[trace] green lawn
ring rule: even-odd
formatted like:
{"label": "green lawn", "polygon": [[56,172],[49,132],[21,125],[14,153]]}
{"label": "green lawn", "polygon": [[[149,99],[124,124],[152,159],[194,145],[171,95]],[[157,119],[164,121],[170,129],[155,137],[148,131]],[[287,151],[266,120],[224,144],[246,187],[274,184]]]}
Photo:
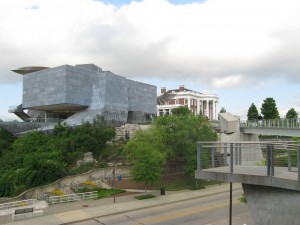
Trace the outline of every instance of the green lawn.
{"label": "green lawn", "polygon": [[[210,185],[215,185],[223,183],[221,182],[215,181],[211,181],[199,180],[196,184],[196,180],[192,178],[184,176],[184,177],[179,178],[174,180],[169,180],[162,183],[161,185],[157,186],[157,189],[161,189],[159,188],[164,187],[166,191],[170,191],[191,190],[195,190],[202,189]],[[126,192],[126,190],[120,189],[111,189],[99,188],[87,187],[83,187],[78,189],[76,192],[79,193],[85,192],[98,191],[98,195],[97,199],[107,197]],[[150,198],[151,196],[144,197],[146,196],[144,195],[138,196],[143,199],[146,198]]]}

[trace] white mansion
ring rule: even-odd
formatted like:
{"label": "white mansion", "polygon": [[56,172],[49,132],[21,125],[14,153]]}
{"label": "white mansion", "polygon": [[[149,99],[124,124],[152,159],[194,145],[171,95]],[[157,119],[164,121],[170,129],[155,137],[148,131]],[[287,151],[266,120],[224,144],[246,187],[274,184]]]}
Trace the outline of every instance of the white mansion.
{"label": "white mansion", "polygon": [[172,109],[177,108],[181,106],[186,106],[196,115],[201,114],[207,117],[208,119],[213,120],[218,118],[218,115],[216,111],[216,106],[218,102],[218,96],[211,94],[204,94],[196,91],[190,90],[185,88],[184,85],[180,85],[178,89],[171,90],[167,91],[165,87],[161,87],[161,94],[157,98],[157,115],[160,116],[170,114]]}

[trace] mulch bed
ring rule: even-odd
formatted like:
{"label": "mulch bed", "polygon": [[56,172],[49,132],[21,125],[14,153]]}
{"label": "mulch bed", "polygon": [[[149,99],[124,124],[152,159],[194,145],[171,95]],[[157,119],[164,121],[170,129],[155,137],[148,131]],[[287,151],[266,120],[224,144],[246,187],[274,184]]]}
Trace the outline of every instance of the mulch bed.
{"label": "mulch bed", "polygon": [[[127,178],[123,178],[120,182],[117,178],[115,181],[115,187],[118,189],[139,189],[143,190],[145,187],[143,183],[139,183],[131,179]],[[184,177],[184,174],[173,174],[171,175],[165,176],[163,179],[163,183],[167,183]],[[153,190],[161,188],[160,187],[160,185],[151,185],[147,186],[147,189],[153,189]]]}

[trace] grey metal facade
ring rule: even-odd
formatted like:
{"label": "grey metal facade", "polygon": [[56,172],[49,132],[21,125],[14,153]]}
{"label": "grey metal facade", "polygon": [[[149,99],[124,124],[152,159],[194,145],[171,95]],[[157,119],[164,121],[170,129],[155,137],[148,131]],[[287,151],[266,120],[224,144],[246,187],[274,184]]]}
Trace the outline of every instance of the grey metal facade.
{"label": "grey metal facade", "polygon": [[103,116],[106,121],[120,123],[135,122],[137,123],[144,122],[148,117],[156,114],[156,102],[157,90],[156,86],[130,80],[125,77],[113,74],[112,72],[104,71],[93,64],[83,64],[74,66],[65,65],[25,74],[23,78],[23,97],[22,108],[28,110],[28,115],[34,116],[31,121],[36,120],[36,115],[46,122],[53,121],[57,118],[63,120],[69,124],[80,124],[84,121],[91,121],[98,115]]}

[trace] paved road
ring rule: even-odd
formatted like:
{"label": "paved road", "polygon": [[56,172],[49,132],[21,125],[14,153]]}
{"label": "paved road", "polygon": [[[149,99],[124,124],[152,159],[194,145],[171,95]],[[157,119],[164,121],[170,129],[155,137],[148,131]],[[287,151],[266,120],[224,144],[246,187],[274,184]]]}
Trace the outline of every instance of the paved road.
{"label": "paved road", "polygon": [[[73,225],[142,225],[151,225],[155,224],[164,225],[218,225],[227,225],[229,216],[229,197],[227,192],[214,195],[175,203],[166,205],[153,207],[115,215],[103,217],[99,217],[81,222],[71,223]],[[242,190],[238,190],[233,193],[233,225],[245,225],[243,224],[253,225],[246,205],[239,202],[238,199],[242,194]]]}

